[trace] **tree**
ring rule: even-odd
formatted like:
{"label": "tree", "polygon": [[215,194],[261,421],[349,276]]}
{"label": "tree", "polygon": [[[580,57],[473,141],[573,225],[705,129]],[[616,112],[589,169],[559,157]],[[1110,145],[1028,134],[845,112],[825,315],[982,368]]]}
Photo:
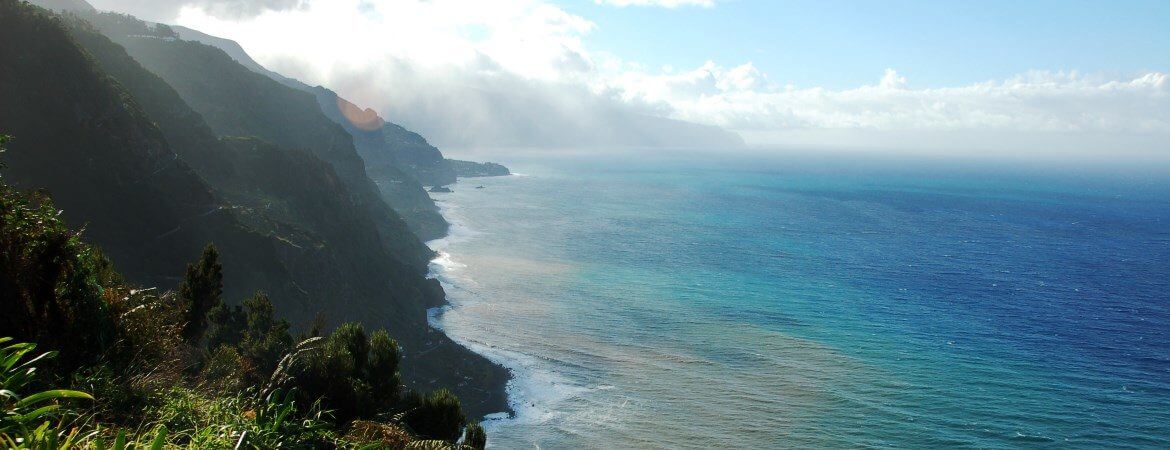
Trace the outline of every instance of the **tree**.
{"label": "tree", "polygon": [[[398,345],[385,330],[378,330],[368,337],[360,323],[347,323],[341,325],[329,335],[319,347],[303,355],[289,370],[300,400],[308,404],[320,399],[325,407],[334,411],[335,416],[341,423],[351,419],[376,417],[380,414],[395,411],[402,403],[401,378],[398,371],[400,352]],[[421,397],[404,404],[409,408],[425,403],[426,399]],[[455,438],[459,437],[457,428]]]}
{"label": "tree", "polygon": [[276,318],[274,305],[265,293],[259,292],[244,300],[243,306],[231,306],[222,303],[212,308],[208,315],[209,324],[206,335],[207,350],[214,352],[225,346],[237,350],[240,356],[249,362],[255,372],[248,375],[255,377],[265,377],[275,368],[279,361],[293,346],[293,339],[290,333],[291,325],[285,320]]}
{"label": "tree", "polygon": [[[21,193],[0,181],[0,332],[14,338],[37,342],[62,354],[55,367],[70,369],[93,360],[111,347],[116,340],[115,318],[104,297],[121,278],[114,273],[110,263],[97,248],[83,243],[80,232],[68,229],[47,193]],[[0,153],[11,137],[0,134]]]}
{"label": "tree", "polygon": [[364,375],[366,366],[368,361],[369,345],[365,331],[361,324],[350,322],[342,325],[335,330],[330,339],[343,348],[352,357],[352,370],[354,375],[359,377]]}
{"label": "tree", "polygon": [[275,308],[267,295],[262,292],[258,292],[244,301],[245,329],[240,347],[241,353],[252,362],[265,375],[275,369],[281,357],[291,349],[293,345],[289,321],[275,318]]}
{"label": "tree", "polygon": [[454,443],[460,436],[460,432],[466,420],[457,397],[447,389],[439,389],[422,399],[419,405],[406,416],[407,425],[418,434],[427,438],[445,440]]}
{"label": "tree", "polygon": [[213,352],[223,346],[236,346],[243,340],[247,323],[246,314],[241,306],[232,306],[222,303],[209,311],[208,316],[209,326],[206,334],[207,340],[207,349]]}
{"label": "tree", "polygon": [[186,304],[186,323],[182,331],[184,339],[192,343],[199,343],[203,337],[207,327],[207,316],[212,309],[222,304],[221,296],[223,288],[222,279],[222,267],[218,261],[218,252],[213,244],[209,244],[204,250],[198,262],[187,266],[185,278],[179,289],[181,298]]}
{"label": "tree", "polygon": [[400,359],[400,350],[396,341],[390,338],[389,333],[384,330],[377,330],[371,335],[369,344],[370,350],[369,360],[366,369],[366,378],[370,383],[382,407],[389,407],[398,401],[401,391],[401,377],[398,371],[398,366]]}

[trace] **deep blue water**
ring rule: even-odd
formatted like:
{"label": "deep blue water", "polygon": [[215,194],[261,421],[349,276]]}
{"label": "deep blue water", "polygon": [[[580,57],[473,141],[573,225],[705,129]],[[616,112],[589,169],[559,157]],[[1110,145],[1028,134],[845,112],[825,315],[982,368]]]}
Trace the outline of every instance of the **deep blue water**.
{"label": "deep blue water", "polygon": [[457,227],[451,238],[434,243],[445,255],[435,267],[456,305],[436,320],[457,339],[517,370],[512,393],[520,416],[490,424],[491,440],[501,447],[857,447],[1170,447],[1170,176],[1153,169],[839,156],[766,158],[651,157],[631,159],[522,155],[504,161],[526,176],[461,181],[452,194],[438,198]]}

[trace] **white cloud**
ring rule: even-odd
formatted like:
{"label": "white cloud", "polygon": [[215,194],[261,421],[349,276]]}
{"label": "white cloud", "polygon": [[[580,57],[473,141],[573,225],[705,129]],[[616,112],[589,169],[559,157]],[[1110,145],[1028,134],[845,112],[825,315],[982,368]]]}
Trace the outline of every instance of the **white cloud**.
{"label": "white cloud", "polygon": [[215,16],[233,19],[238,19],[254,17],[266,11],[279,11],[304,7],[305,0],[87,0],[95,7],[101,10],[112,10],[129,12],[143,19],[157,21],[170,21],[184,5],[196,5]]}
{"label": "white cloud", "polygon": [[690,6],[711,7],[715,6],[715,0],[594,0],[595,3],[620,7],[635,6],[648,6],[670,8],[676,8],[682,6]]}
{"label": "white cloud", "polygon": [[1170,85],[1167,74],[1154,72],[1118,79],[1107,79],[1070,72],[1032,72],[1001,81],[990,81],[957,87],[913,89],[906,78],[889,69],[875,85],[842,90],[776,86],[750,64],[727,69],[710,62],[695,70],[678,74],[653,74],[627,72],[610,81],[627,101],[659,105],[675,117],[747,131],[799,128],[950,131],[959,130],[1120,133],[1170,133]]}
{"label": "white cloud", "polygon": [[[597,31],[594,23],[543,0],[485,2],[469,0],[306,0],[294,8],[267,9],[250,18],[219,15],[202,0],[193,0],[178,14],[177,23],[238,41],[263,64],[288,75],[335,88],[347,98],[379,110],[387,118],[417,129],[440,143],[465,144],[477,142],[546,144],[559,132],[571,143],[604,135],[631,134],[604,118],[651,114],[728,128],[742,133],[752,143],[764,145],[787,141],[794,134],[830,142],[837,136],[871,133],[907,138],[930,135],[940,148],[969,145],[971,135],[1025,136],[1061,136],[1070,142],[1108,142],[1108,137],[1134,135],[1170,137],[1170,84],[1165,73],[1151,72],[1122,77],[1106,77],[1068,72],[1030,72],[1006,79],[939,88],[916,88],[912,78],[891,69],[874,76],[874,83],[849,89],[792,86],[770,78],[751,62],[727,66],[712,61],[691,70],[669,67],[654,69],[586,45],[588,35]],[[715,3],[704,1],[612,0],[616,3],[668,6]],[[866,139],[840,139],[852,145],[866,145]],[[1097,140],[1077,139],[1092,134]],[[1168,151],[1169,144],[1153,144]],[[1149,142],[1170,142],[1153,137]]]}

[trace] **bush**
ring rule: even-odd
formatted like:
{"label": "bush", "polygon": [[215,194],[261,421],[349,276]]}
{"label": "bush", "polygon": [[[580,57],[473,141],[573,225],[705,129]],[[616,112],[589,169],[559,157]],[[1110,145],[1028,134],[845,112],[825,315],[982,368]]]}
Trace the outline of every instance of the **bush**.
{"label": "bush", "polygon": [[[335,448],[348,446],[346,441],[395,442],[420,448],[446,448],[457,439],[465,419],[458,400],[447,390],[401,399],[400,348],[384,329],[368,335],[360,324],[344,324],[326,338],[312,338],[294,347],[288,322],[277,318],[269,297],[260,292],[231,308],[221,302],[222,272],[216,249],[208,245],[197,262],[189,265],[178,294],[129,287],[97,249],[82,242],[79,233],[68,230],[47,196],[22,194],[0,183],[0,329],[61,352],[53,374],[98,395],[103,400],[85,412],[84,420],[77,420],[69,399],[93,399],[79,390],[49,390],[27,394],[46,382],[35,378],[34,362],[48,362],[56,351],[29,359],[34,344],[8,344],[9,338],[0,338],[0,448],[155,448]],[[332,430],[354,418],[374,418],[405,410],[393,416],[404,423],[352,425],[346,440],[339,440]],[[472,425],[463,436],[466,445],[483,447],[482,429]],[[419,440],[405,429],[448,442]],[[190,369],[202,366],[201,381]]]}
{"label": "bush", "polygon": [[472,423],[474,424],[469,424],[465,430],[462,445],[475,450],[485,450],[487,438],[485,429],[478,423]]}
{"label": "bush", "polygon": [[214,245],[209,244],[204,249],[198,262],[187,265],[185,278],[179,289],[180,299],[184,301],[186,310],[186,322],[183,329],[183,338],[192,343],[198,343],[202,338],[207,327],[207,313],[222,303],[221,297],[223,289],[222,278],[222,267],[218,261],[218,252]]}
{"label": "bush", "polygon": [[51,352],[42,354],[36,357],[26,358],[37,346],[29,343],[7,344],[12,338],[0,337],[0,443],[8,441],[35,440],[33,441],[52,440],[67,436],[62,432],[46,433],[47,428],[38,429],[43,424],[48,424],[47,420],[63,414],[61,401],[69,399],[82,399],[93,400],[92,396],[80,391],[56,389],[33,393],[29,391],[37,381],[35,363],[49,359],[56,355]]}
{"label": "bush", "polygon": [[458,398],[447,389],[440,389],[423,398],[406,416],[405,420],[408,426],[420,436],[454,442],[459,438],[461,430],[466,420],[461,408]]}
{"label": "bush", "polygon": [[398,368],[400,357],[400,349],[397,342],[389,337],[389,333],[384,330],[378,330],[371,335],[369,345],[370,353],[366,376],[373,389],[377,401],[383,405],[392,405],[398,402],[401,395],[401,387],[402,383]]}
{"label": "bush", "polygon": [[236,392],[246,387],[247,373],[251,371],[247,360],[241,356],[235,348],[227,345],[222,345],[210,353],[203,367],[202,376],[208,386],[219,391]]}
{"label": "bush", "polygon": [[114,316],[106,302],[107,287],[117,284],[120,280],[105,257],[96,249],[83,243],[80,234],[67,229],[47,195],[23,195],[6,186],[0,186],[0,312],[0,330],[20,340],[40,343],[46,347],[60,351],[59,364],[67,371],[102,356],[115,340]]}
{"label": "bush", "polygon": [[357,418],[374,418],[381,414],[392,412],[400,403],[401,379],[398,372],[399,350],[397,343],[382,329],[368,337],[361,324],[347,323],[339,327],[316,348],[308,352],[290,369],[293,381],[302,402],[321,398],[326,407],[335,411],[338,419],[343,422]]}

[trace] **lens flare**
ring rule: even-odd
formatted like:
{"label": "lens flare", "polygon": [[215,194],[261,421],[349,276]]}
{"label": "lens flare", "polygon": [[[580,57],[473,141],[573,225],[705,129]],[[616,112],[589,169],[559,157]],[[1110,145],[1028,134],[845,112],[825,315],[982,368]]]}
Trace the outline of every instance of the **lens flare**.
{"label": "lens flare", "polygon": [[337,100],[337,106],[342,116],[355,127],[359,129],[369,131],[379,129],[383,125],[383,121],[373,109],[368,108],[364,110],[349,102],[339,97]]}

